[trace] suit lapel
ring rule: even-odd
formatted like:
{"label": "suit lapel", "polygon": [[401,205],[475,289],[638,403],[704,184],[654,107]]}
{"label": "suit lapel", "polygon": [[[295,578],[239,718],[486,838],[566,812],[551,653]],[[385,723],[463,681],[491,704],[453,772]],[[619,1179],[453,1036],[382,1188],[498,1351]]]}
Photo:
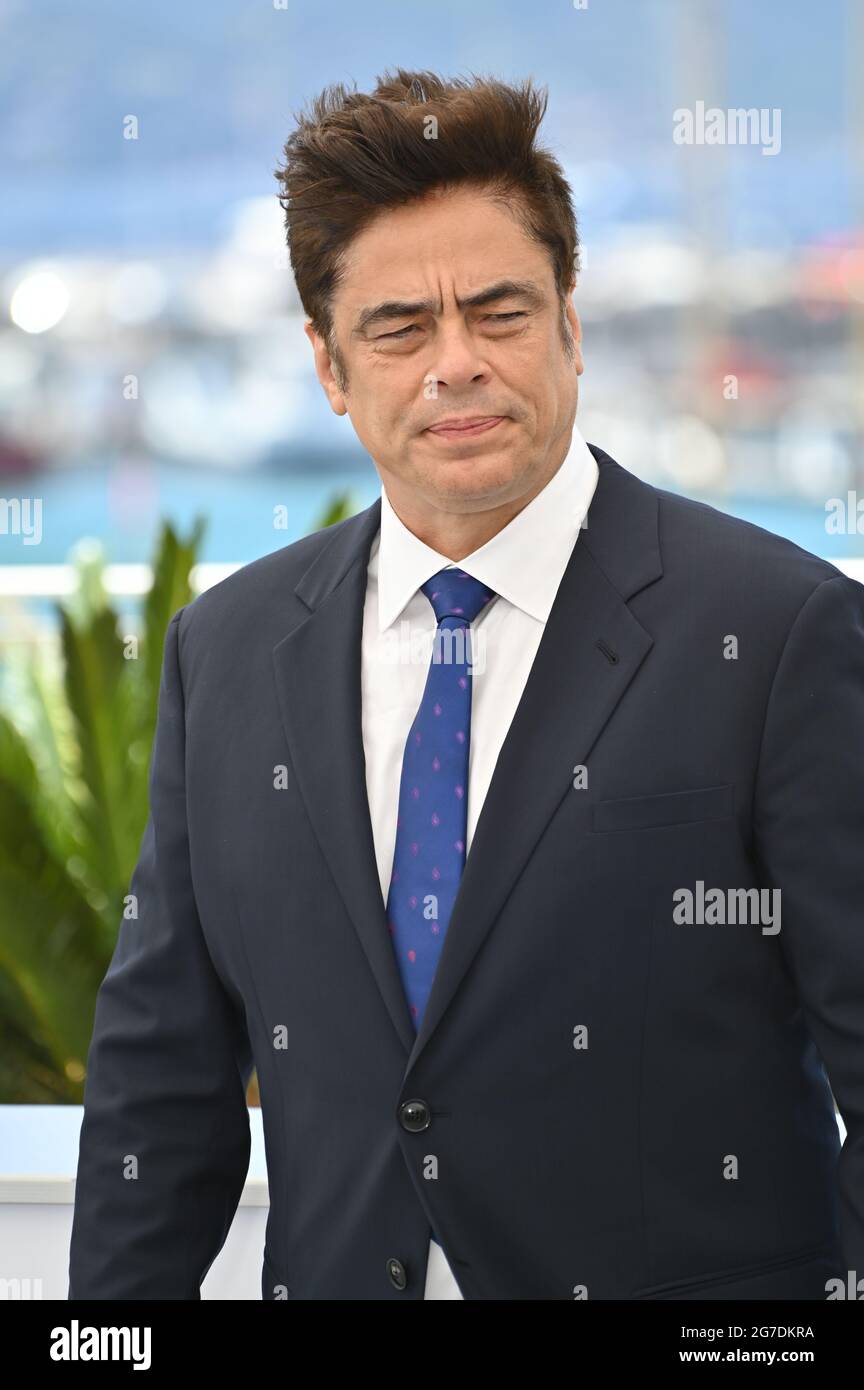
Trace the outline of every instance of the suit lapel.
{"label": "suit lapel", "polygon": [[366,787],[361,715],[361,643],[369,550],[380,526],[380,498],[371,507],[341,525],[331,545],[323,550],[295,588],[298,595],[312,612],[273,649],[274,672],[284,727],[299,788],[315,833],[395,1027],[407,1053],[416,1038],[396,962],[380,888]]}
{"label": "suit lapel", "polygon": [[296,587],[311,613],[273,649],[274,668],[284,726],[298,783],[314,828],[407,1057],[406,1077],[436,1028],[554,812],[572,785],[573,767],[585,760],[651,647],[652,639],[631,613],[626,600],[662,574],[657,529],[657,500],[655,492],[592,445],[600,469],[588,518],[568,562],[521,699],[505,739],[475,831],[419,1033],[415,1035],[396,962],[379,885],[365,781],[360,684],[361,638],[369,552],[380,523],[380,501],[342,526]]}

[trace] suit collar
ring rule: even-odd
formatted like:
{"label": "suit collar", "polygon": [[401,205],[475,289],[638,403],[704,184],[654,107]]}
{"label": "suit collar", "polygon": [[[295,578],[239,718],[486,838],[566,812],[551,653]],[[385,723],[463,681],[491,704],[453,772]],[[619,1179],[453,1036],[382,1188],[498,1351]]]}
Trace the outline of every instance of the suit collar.
{"label": "suit collar", "polygon": [[[515,517],[484,544],[457,562],[460,568],[536,620],[545,623],[596,486],[599,466],[578,430],[574,429],[570,448],[563,462],[548,483]],[[382,487],[380,532],[372,547],[369,570],[370,581],[377,584],[379,632],[383,632],[396,621],[425,581],[454,562],[424,543],[403,524]]]}
{"label": "suit collar", "polygon": [[[579,533],[581,542],[590,550],[596,562],[625,601],[663,573],[657,527],[657,499],[655,490],[625,469],[595,444],[586,445],[598,467],[598,477],[586,519]],[[367,568],[371,549],[380,532],[382,503],[380,495],[368,508],[332,528],[334,534],[295,586],[295,592],[312,612],[341,584],[349,570],[357,563]]]}

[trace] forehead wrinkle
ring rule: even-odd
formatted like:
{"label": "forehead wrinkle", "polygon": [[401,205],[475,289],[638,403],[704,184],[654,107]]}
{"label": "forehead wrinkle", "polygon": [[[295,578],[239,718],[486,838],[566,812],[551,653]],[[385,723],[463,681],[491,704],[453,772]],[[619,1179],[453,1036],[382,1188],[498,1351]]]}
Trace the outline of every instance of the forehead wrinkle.
{"label": "forehead wrinkle", "polygon": [[[424,300],[390,300],[362,309],[355,322],[353,333],[361,334],[373,323],[381,320],[409,316],[426,312],[435,314],[442,312],[442,301]],[[462,298],[456,297],[456,303],[459,308],[480,307],[501,298],[519,296],[536,304],[542,302],[545,297],[542,291],[534,282],[504,279]]]}

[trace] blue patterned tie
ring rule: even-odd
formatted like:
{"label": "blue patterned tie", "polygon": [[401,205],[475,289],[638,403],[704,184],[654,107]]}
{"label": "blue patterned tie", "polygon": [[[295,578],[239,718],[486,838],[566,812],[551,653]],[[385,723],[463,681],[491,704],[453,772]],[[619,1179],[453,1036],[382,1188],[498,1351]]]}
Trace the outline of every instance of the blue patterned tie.
{"label": "blue patterned tie", "polygon": [[471,707],[471,623],[496,593],[457,567],[442,569],[421,587],[436,613],[437,625],[424,695],[406,741],[402,768],[392,876],[387,900],[387,919],[415,1030],[419,1030],[465,864]]}

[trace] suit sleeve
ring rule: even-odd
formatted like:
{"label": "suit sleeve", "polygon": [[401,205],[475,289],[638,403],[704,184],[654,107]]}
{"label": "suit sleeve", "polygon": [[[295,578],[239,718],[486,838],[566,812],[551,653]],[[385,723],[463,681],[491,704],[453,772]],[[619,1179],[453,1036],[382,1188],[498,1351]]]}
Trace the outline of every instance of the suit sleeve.
{"label": "suit sleeve", "polygon": [[795,981],[810,1034],[821,1055],[847,1132],[837,1168],[840,1248],[847,1269],[864,1273],[864,586],[840,574],[819,584],[804,604],[787,638],[769,698],[754,799],[754,827],[758,857],[773,886],[780,889],[781,927],[779,941]]}
{"label": "suit sleeve", "polygon": [[156,730],[149,774],[149,813],[129,891],[137,898],[137,920],[123,918],[113,956],[97,996],[94,1027],[88,1054],[70,1251],[69,1300],[200,1299],[200,1284],[227,1237],[245,1181],[250,1153],[249,1117],[244,1095],[253,1064],[243,1015],[218,978],[199,922],[191,877],[185,795],[185,718],[178,649],[181,608],[171,620],[165,638]]}

